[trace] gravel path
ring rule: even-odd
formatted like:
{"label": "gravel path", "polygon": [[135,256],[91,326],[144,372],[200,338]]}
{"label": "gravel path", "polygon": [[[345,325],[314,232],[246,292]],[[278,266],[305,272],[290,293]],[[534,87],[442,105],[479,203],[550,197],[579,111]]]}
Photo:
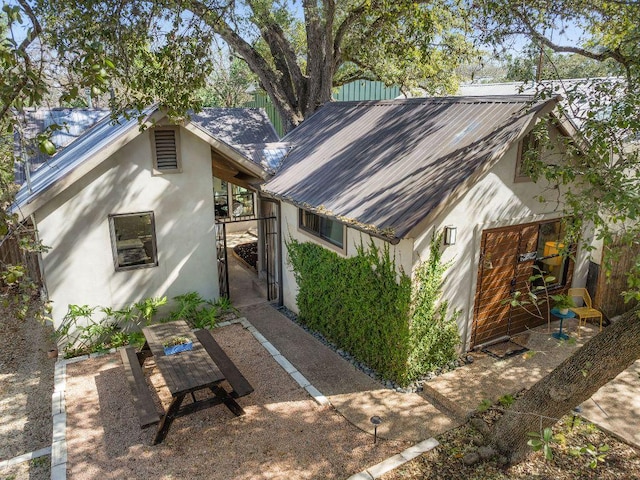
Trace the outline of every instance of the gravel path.
{"label": "gravel path", "polygon": [[[349,423],[332,408],[319,406],[286,373],[252,335],[238,324],[213,330],[216,339],[256,390],[239,401],[247,414],[237,418],[223,406],[217,406],[177,419],[173,424],[165,441],[156,447],[150,445],[155,428],[140,430],[132,405],[130,393],[118,355],[107,355],[67,366],[66,404],[67,408],[68,476],[71,480],[137,478],[239,479],[344,479],[407,448],[407,442],[381,441],[374,445],[372,435],[361,431]],[[158,399],[165,407],[170,398],[156,369],[150,366],[149,377],[157,392]]]}
{"label": "gravel path", "polygon": [[[32,319],[18,320],[6,306],[2,305],[0,311],[0,391],[0,462],[50,446],[52,430],[51,411],[51,396],[53,392],[53,378],[55,359],[48,358],[47,352],[54,347],[51,328],[45,326]],[[45,456],[14,466],[0,469],[0,478],[43,480],[50,477],[50,457]]]}

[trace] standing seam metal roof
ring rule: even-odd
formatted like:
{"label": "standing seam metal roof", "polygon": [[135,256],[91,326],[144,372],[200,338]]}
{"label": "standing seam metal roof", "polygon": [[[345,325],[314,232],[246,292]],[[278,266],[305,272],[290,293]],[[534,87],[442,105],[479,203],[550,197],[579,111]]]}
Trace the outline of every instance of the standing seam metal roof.
{"label": "standing seam metal roof", "polygon": [[555,99],[533,104],[533,97],[519,96],[495,97],[458,97],[428,98],[375,102],[328,103],[282,140],[294,146],[277,175],[262,187],[265,192],[364,230],[385,236],[394,242],[404,237],[471,175],[517,140],[537,112]]}
{"label": "standing seam metal roof", "polygon": [[[138,115],[128,119],[121,116],[115,124],[109,115],[87,129],[77,138],[51,158],[31,175],[31,191],[24,183],[17,194],[11,211],[16,211],[30,202],[123,135],[135,128],[139,128]],[[196,124],[211,136],[235,149],[238,153],[255,162],[260,156],[254,150],[253,144],[259,144],[262,149],[267,142],[277,142],[278,137],[265,113],[258,109],[212,109],[204,109],[201,113],[192,115],[191,122]],[[157,110],[157,106],[153,106],[141,112],[142,118],[147,118]],[[251,145],[243,145],[244,142]]]}
{"label": "standing seam metal roof", "polygon": [[[68,108],[39,108],[37,109],[25,109],[24,116],[25,128],[21,133],[15,132],[16,151],[19,152],[22,146],[19,142],[21,134],[28,144],[33,143],[36,136],[50,126],[54,124],[61,126],[61,129],[52,132],[50,139],[59,150],[65,147],[76,139],[86,130],[103,118],[109,115],[110,111],[106,109]],[[36,145],[30,145],[26,147],[33,150],[29,163],[31,174],[43,164],[50,160],[51,156],[39,151]],[[17,163],[15,167],[15,179],[17,183],[22,183],[27,179],[23,163]]]}

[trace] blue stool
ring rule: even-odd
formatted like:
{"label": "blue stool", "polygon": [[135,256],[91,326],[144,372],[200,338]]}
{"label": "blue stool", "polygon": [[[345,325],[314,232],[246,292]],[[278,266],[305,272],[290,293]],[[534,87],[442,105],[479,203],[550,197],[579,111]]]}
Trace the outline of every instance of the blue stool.
{"label": "blue stool", "polygon": [[564,319],[571,318],[575,318],[576,314],[570,310],[565,314],[560,313],[560,310],[556,308],[551,309],[551,314],[555,317],[560,319],[559,331],[551,334],[551,336],[559,340],[566,340],[570,338],[570,336],[562,332]]}

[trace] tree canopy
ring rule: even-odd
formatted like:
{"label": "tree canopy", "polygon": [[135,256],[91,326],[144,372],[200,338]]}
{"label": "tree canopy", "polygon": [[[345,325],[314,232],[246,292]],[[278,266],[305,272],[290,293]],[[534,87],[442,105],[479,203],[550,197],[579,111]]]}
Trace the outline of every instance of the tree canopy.
{"label": "tree canopy", "polygon": [[[548,59],[565,60],[557,54],[577,55],[590,61],[607,62],[608,71],[618,73],[616,77],[563,81],[558,74],[560,69],[551,64],[548,71],[550,81],[538,84],[538,96],[563,95],[559,110],[572,122],[563,126],[573,132],[573,138],[565,143],[568,161],[551,165],[530,157],[527,162],[533,179],[546,178],[554,185],[554,198],[558,198],[558,191],[564,193],[565,202],[557,207],[570,220],[566,244],[582,242],[586,249],[593,247],[583,234],[593,229],[605,246],[620,245],[626,254],[640,243],[640,161],[638,143],[640,136],[640,99],[638,92],[640,77],[640,5],[637,1],[577,0],[562,0],[550,2],[540,0],[504,1],[484,0],[473,4],[477,10],[476,23],[483,42],[492,45],[499,54],[514,35],[524,36]],[[599,334],[518,399],[495,425],[492,432],[492,442],[513,461],[520,460],[528,451],[526,435],[554,424],[560,417],[587,399],[640,356],[640,308],[636,306],[616,323]],[[635,257],[635,265],[628,274],[626,298],[640,300],[640,257]],[[584,33],[582,40],[565,42],[553,38],[560,28],[580,27]],[[543,126],[536,131],[540,141],[546,142],[548,129]],[[615,252],[610,250],[608,260],[615,261]]]}
{"label": "tree canopy", "polygon": [[157,98],[171,111],[178,111],[195,100],[189,93],[204,85],[210,66],[210,45],[214,38],[222,39],[233,54],[243,58],[283,117],[292,126],[297,125],[324,103],[330,101],[332,88],[356,79],[378,79],[408,88],[419,85],[434,93],[452,91],[456,86],[455,68],[474,50],[464,36],[468,25],[463,7],[449,0],[410,1],[376,0],[362,2],[351,0],[296,1],[290,0],[264,1],[249,0],[222,2],[218,0],[156,1],[140,1],[125,3],[114,0],[39,0],[36,7],[46,28],[46,40],[69,65],[91,56],[109,74],[118,99],[129,98],[136,107]]}
{"label": "tree canopy", "polygon": [[206,85],[199,93],[203,107],[240,107],[252,100],[252,96],[249,92],[256,87],[256,79],[244,61],[234,56],[228,57],[221,48],[212,60],[214,67],[213,71],[207,80]]}

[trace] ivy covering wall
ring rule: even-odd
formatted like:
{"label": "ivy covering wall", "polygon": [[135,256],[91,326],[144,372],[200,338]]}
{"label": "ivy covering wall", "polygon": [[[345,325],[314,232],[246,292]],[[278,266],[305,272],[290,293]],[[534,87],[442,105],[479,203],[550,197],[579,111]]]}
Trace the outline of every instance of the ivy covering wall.
{"label": "ivy covering wall", "polygon": [[398,269],[387,243],[381,250],[372,241],[367,248],[360,244],[354,257],[345,258],[317,244],[290,239],[287,243],[289,259],[298,287],[297,303],[301,322],[324,335],[330,341],[376,371],[383,377],[404,385],[423,374],[454,358],[459,340],[455,320],[446,318],[447,303],[436,306],[441,292],[442,275],[447,268],[440,263],[440,255],[431,255],[431,261],[419,266],[415,276],[417,281],[413,285],[409,276]]}

